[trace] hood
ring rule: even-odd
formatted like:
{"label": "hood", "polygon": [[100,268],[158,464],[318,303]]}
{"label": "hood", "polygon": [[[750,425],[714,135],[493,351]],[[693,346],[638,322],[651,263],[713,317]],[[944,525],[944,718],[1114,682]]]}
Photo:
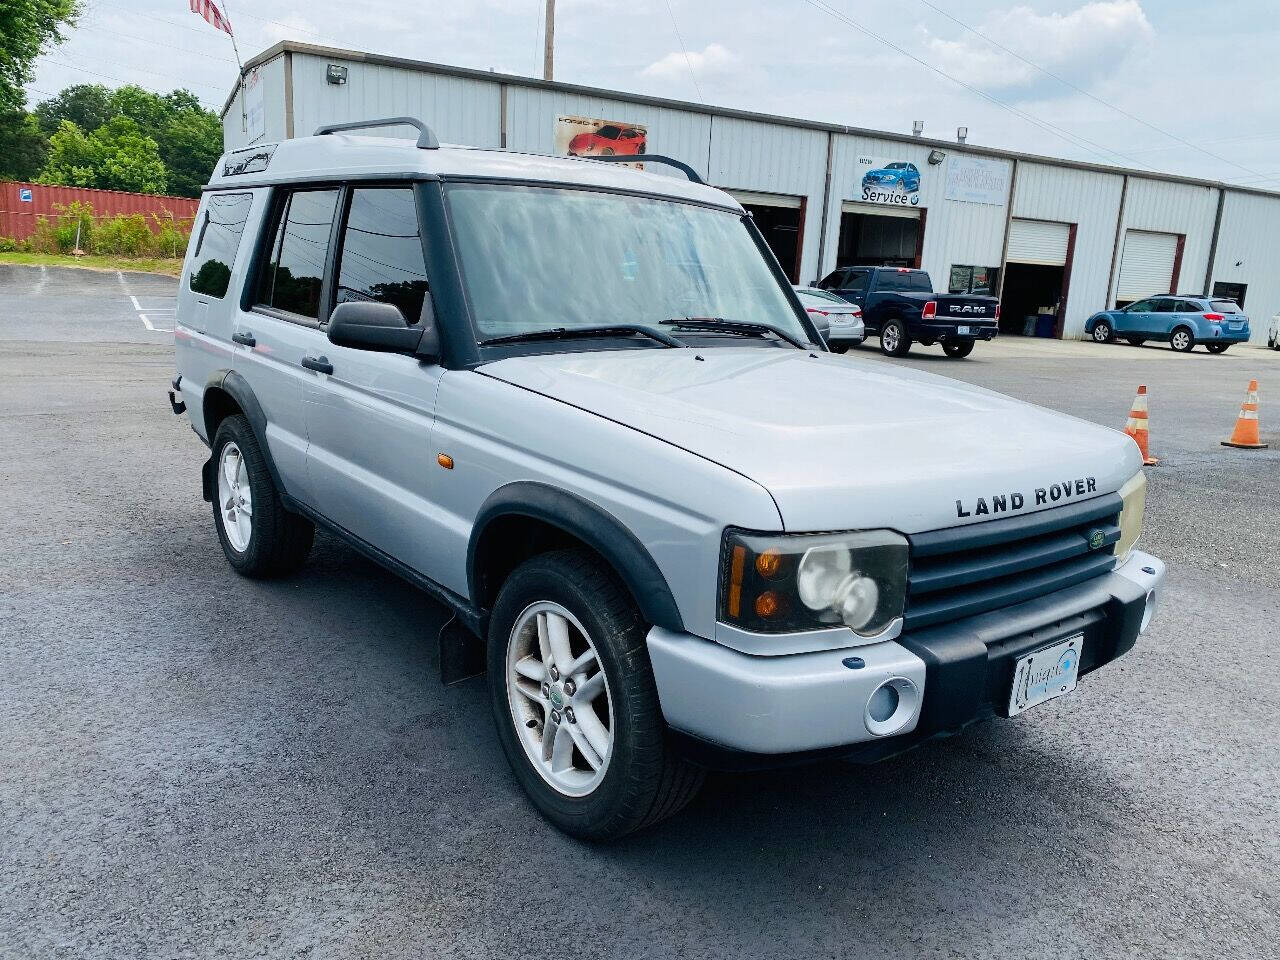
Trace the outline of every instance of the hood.
{"label": "hood", "polygon": [[816,531],[886,526],[913,533],[1049,508],[1116,490],[1141,468],[1136,444],[1122,433],[956,381],[881,362],[790,349],[710,348],[599,351],[509,358],[483,366],[479,372],[572,405],[653,436],[745,475],[765,487],[775,499],[786,531]]}

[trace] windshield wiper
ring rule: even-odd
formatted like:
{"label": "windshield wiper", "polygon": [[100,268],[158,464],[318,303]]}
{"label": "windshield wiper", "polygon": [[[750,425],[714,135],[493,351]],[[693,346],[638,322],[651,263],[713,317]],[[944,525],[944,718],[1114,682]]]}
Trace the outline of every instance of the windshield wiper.
{"label": "windshield wiper", "polygon": [[771,334],[802,350],[810,349],[810,345],[805,344],[798,338],[784,330],[769,324],[746,321],[739,321],[710,317],[684,317],[661,321],[662,325],[679,329],[702,330],[731,333],[747,336],[760,336]]}
{"label": "windshield wiper", "polygon": [[489,338],[478,342],[483,346],[513,343],[629,335],[639,335],[647,337],[667,347],[680,347],[685,346],[681,341],[663,331],[642,325],[620,324],[571,328],[561,327],[539,330],[535,330]]}

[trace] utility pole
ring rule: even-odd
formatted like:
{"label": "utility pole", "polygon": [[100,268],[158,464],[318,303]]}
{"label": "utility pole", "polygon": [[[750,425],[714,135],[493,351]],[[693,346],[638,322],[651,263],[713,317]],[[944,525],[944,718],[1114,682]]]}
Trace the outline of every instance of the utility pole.
{"label": "utility pole", "polygon": [[555,0],[545,0],[544,60],[543,79],[550,82],[553,78],[554,54],[554,38]]}

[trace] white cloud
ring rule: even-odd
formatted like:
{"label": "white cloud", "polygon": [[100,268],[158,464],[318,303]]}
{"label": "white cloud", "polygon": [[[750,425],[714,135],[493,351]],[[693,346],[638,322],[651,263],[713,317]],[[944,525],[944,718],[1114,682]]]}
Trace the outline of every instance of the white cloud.
{"label": "white cloud", "polygon": [[[976,28],[985,35],[1043,68],[1086,90],[1116,70],[1125,58],[1145,49],[1155,35],[1139,0],[1097,0],[1066,13],[1041,14],[1024,5],[988,15]],[[1070,96],[1073,91],[1034,67],[1010,55],[967,30],[956,39],[930,38],[928,44],[935,63],[944,71],[990,92],[1009,92],[1019,99]]]}
{"label": "white cloud", "polygon": [[736,72],[741,64],[741,58],[719,43],[709,43],[703,51],[689,51],[687,55],[682,51],[671,52],[640,70],[641,75],[665,81],[686,79],[691,71],[700,80],[721,78]]}

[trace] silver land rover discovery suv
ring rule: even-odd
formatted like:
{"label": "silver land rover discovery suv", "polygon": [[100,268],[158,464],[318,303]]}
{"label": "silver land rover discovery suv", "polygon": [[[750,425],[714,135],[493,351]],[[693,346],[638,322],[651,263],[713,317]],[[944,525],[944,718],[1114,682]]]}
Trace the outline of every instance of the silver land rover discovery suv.
{"label": "silver land rover discovery suv", "polygon": [[[645,172],[602,161],[442,146],[419,120],[324,126],[312,136],[225,155],[204,194],[179,287],[174,405],[212,449],[202,477],[223,551],[234,569],[251,578],[290,575],[305,562],[317,524],[439,599],[466,630],[441,648],[462,675],[470,655],[483,656],[499,737],[518,779],[541,812],[565,831],[592,839],[616,837],[674,813],[696,793],[704,768],[840,754],[871,761],[990,716],[1012,716],[1074,688],[1077,679],[1128,651],[1150,622],[1165,571],[1161,561],[1137,550],[1146,486],[1136,445],[1124,435],[946,379],[828,352],[754,226],[737,202],[673,159],[645,157]],[[351,132],[403,123],[419,128],[416,142]]]}

